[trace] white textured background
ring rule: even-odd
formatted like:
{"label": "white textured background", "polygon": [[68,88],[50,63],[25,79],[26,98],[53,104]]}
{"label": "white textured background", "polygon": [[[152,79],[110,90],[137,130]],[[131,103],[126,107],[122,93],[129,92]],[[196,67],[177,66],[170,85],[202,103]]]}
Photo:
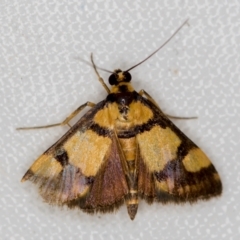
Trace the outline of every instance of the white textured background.
{"label": "white textured background", "polygon": [[[0,239],[85,239],[230,239],[240,239],[240,76],[240,0],[211,0],[166,0],[162,1],[144,0],[124,1],[96,0],[0,0],[0,160]],[[132,71],[133,83],[137,90],[144,89],[149,92],[167,113],[180,116],[198,116],[197,120],[182,120],[174,121],[187,135],[207,153],[221,175],[224,188],[222,197],[205,202],[200,202],[191,206],[187,204],[182,206],[140,203],[138,214],[133,222],[129,219],[125,206],[114,214],[90,216],[77,210],[62,209],[45,204],[39,196],[34,185],[20,182],[22,176],[36,158],[67,131],[67,127],[28,131],[16,131],[15,127],[24,126],[43,125],[61,121],[77,107],[88,100],[98,102],[107,95],[90,67],[75,59],[79,57],[89,59],[89,55],[93,51],[97,65],[112,70],[116,68],[128,68],[146,57],[170,36],[186,18],[190,18],[189,23],[165,48],[147,62]],[[108,74],[102,73],[103,78],[108,79]]]}

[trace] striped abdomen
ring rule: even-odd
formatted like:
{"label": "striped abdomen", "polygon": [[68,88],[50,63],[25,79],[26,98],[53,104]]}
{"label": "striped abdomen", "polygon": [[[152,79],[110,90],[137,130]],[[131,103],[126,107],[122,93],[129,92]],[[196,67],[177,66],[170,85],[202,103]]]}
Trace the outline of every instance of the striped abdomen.
{"label": "striped abdomen", "polygon": [[133,220],[137,212],[138,206],[138,191],[137,186],[138,186],[137,182],[137,178],[136,157],[136,140],[135,136],[130,138],[118,138],[124,155],[126,160],[126,168],[125,173],[129,188],[129,192],[125,200],[127,205],[128,213],[131,219]]}

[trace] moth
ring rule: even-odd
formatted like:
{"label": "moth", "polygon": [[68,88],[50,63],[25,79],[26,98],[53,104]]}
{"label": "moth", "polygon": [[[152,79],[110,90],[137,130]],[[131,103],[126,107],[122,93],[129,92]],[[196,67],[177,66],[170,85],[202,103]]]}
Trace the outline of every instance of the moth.
{"label": "moth", "polygon": [[[77,207],[88,213],[109,212],[116,210],[125,202],[129,216],[133,220],[137,212],[139,199],[143,199],[150,203],[154,202],[169,203],[181,203],[188,202],[192,203],[200,199],[205,200],[221,194],[222,186],[219,175],[210,160],[199,147],[195,144],[170,121],[168,115],[164,114],[152,97],[145,91],[136,92],[130,82],[131,78],[130,70],[142,63],[162,48],[186,23],[185,21],[164,44],[143,61],[124,71],[119,69],[112,72],[109,78],[110,90],[99,75],[91,55],[92,65],[101,83],[108,93],[107,98],[96,104],[87,102],[79,107],[63,122],[46,126],[31,127],[35,129],[69,124],[69,121],[85,107],[92,108],[63,136],[37,159],[23,176],[22,181],[30,180],[38,186],[41,195],[47,203],[73,208]],[[19,128],[23,130],[32,128]]]}

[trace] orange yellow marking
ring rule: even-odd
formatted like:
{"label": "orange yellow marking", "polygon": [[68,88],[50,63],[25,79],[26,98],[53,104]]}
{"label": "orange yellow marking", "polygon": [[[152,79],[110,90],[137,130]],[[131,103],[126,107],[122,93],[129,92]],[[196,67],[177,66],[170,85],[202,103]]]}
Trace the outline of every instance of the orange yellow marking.
{"label": "orange yellow marking", "polygon": [[127,119],[127,120],[123,118],[122,114],[119,111],[119,105],[115,102],[110,104],[106,107],[102,109],[97,112],[94,118],[94,122],[101,126],[102,127],[113,129],[114,125],[118,130],[124,129],[128,129],[135,126],[136,125],[140,125],[148,122],[153,116],[153,112],[148,107],[144,106],[141,102],[137,101],[133,101],[129,106],[129,110],[127,114],[126,113]]}
{"label": "orange yellow marking", "polygon": [[123,82],[121,82],[117,85],[112,86],[110,94],[111,93],[119,93],[119,87],[125,85],[127,87],[128,91],[129,92],[133,92],[134,90],[134,89],[131,84],[132,83]]}
{"label": "orange yellow marking", "polygon": [[132,190],[132,189],[128,192],[132,194],[139,192],[136,190]]}
{"label": "orange yellow marking", "polygon": [[184,158],[183,160],[183,164],[186,170],[190,172],[197,172],[201,170],[203,168],[205,168],[211,165],[211,163],[207,156],[198,148],[194,148],[193,150],[192,148]]}
{"label": "orange yellow marking", "polygon": [[177,151],[178,147],[181,143],[181,141],[177,135],[169,128],[164,129],[158,126],[154,126],[150,131],[146,131],[137,135],[137,141],[139,144],[140,151],[144,161],[149,170],[153,172],[163,170],[166,164],[177,157]]}
{"label": "orange yellow marking", "polygon": [[214,173],[213,176],[216,181],[220,181],[220,177],[218,173]]}
{"label": "orange yellow marking", "polygon": [[51,155],[43,154],[36,160],[30,168],[31,171],[35,174],[45,178],[53,177],[54,175],[58,175],[62,170],[63,169],[61,164]]}
{"label": "orange yellow marking", "polygon": [[156,185],[157,189],[167,192],[168,192],[168,185],[166,181],[162,181],[160,182],[156,181]]}
{"label": "orange yellow marking", "polygon": [[87,130],[85,133],[78,132],[68,139],[63,146],[66,151],[67,151],[70,163],[75,166],[81,169],[82,173],[86,176],[95,176],[99,170],[107,154],[111,144],[111,139],[107,137],[100,136],[96,133],[91,130]]}
{"label": "orange yellow marking", "polygon": [[117,103],[113,102],[115,103],[108,104],[108,106],[98,111],[94,117],[94,122],[101,126],[101,127],[110,128],[112,129],[114,125],[115,120],[118,118],[119,112]]}
{"label": "orange yellow marking", "polygon": [[123,139],[119,139],[120,144],[124,153],[125,159],[128,160],[135,160],[136,156],[136,138],[134,137],[126,139],[125,138]]}
{"label": "orange yellow marking", "polygon": [[153,117],[153,113],[152,110],[144,105],[139,101],[135,101],[130,104],[129,109],[128,117],[129,121],[133,121],[135,125],[140,125],[146,123]]}
{"label": "orange yellow marking", "polygon": [[139,203],[137,202],[139,202],[137,198],[132,198],[127,201],[127,205],[134,205]]}

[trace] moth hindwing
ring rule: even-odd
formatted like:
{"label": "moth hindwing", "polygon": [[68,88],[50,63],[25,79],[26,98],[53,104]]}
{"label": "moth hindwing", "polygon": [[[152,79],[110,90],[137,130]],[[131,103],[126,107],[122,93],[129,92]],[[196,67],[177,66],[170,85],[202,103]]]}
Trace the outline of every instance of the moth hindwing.
{"label": "moth hindwing", "polygon": [[[220,178],[215,168],[203,151],[179,130],[160,109],[152,98],[144,91],[136,92],[130,83],[131,77],[129,71],[116,70],[109,76],[110,90],[105,84],[104,87],[109,93],[105,99],[97,104],[87,102],[81,106],[62,123],[46,126],[48,127],[68,124],[70,119],[87,106],[92,107],[66,134],[35,161],[23,177],[22,181],[29,180],[38,185],[40,193],[47,203],[59,205],[65,205],[71,208],[77,207],[88,213],[105,212],[113,211],[125,202],[130,218],[134,219],[137,212],[139,199],[144,199],[149,203],[155,202],[168,203],[194,202],[200,199],[206,200],[210,198],[221,194],[222,186]],[[93,63],[96,72],[96,67]]]}

